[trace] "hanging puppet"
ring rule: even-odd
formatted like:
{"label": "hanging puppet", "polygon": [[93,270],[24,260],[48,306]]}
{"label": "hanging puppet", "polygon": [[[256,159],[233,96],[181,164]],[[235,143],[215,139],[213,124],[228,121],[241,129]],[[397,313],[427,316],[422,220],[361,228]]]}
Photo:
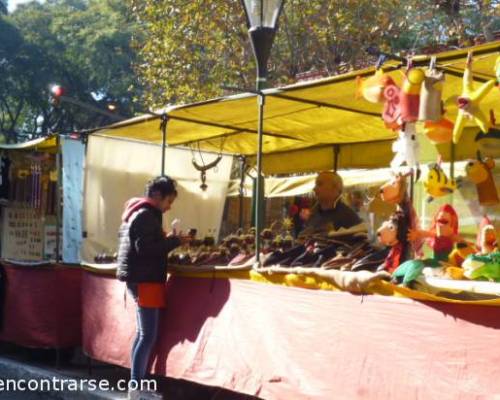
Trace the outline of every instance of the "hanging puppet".
{"label": "hanging puppet", "polygon": [[495,80],[491,80],[484,83],[478,88],[474,89],[472,70],[472,53],[469,53],[466,66],[463,77],[463,83],[462,94],[458,97],[457,102],[459,109],[453,132],[453,142],[458,143],[466,124],[466,119],[472,119],[475,123],[484,133],[488,132],[491,123],[481,110],[479,106],[481,101],[495,85]]}
{"label": "hanging puppet", "polygon": [[392,150],[395,154],[390,166],[394,170],[403,165],[405,165],[416,170],[419,170],[419,158],[420,146],[417,135],[415,123],[405,123],[401,131],[400,130],[398,139],[392,144]]}
{"label": "hanging puppet", "polygon": [[477,155],[477,160],[470,160],[466,167],[466,172],[467,178],[475,184],[478,195],[479,203],[486,206],[494,205],[500,202],[492,171],[495,166],[495,161],[490,158],[482,159],[480,152],[478,150]]}
{"label": "hanging puppet", "polygon": [[389,220],[385,221],[377,231],[377,237],[379,242],[384,246],[390,248],[389,252],[383,264],[379,268],[379,270],[384,270],[390,273],[394,272],[400,264],[404,262],[407,258],[409,253],[407,236],[409,231],[408,221],[405,215],[402,211],[398,211],[391,216]]}
{"label": "hanging puppet", "polygon": [[426,178],[423,184],[427,193],[429,194],[427,201],[429,202],[433,201],[434,198],[438,198],[452,193],[457,187],[457,182],[453,179],[449,179],[443,170],[440,165],[440,161],[437,163],[429,165],[429,170]]}
{"label": "hanging puppet", "polygon": [[459,225],[457,213],[451,205],[445,203],[438,211],[433,218],[431,229],[429,231],[423,230],[411,230],[407,238],[412,242],[419,239],[425,239],[433,251],[433,257],[429,259],[415,260],[410,260],[403,263],[398,268],[393,274],[393,279],[397,282],[402,284],[408,286],[420,275],[425,267],[430,267],[435,268],[441,266],[441,262],[446,262],[456,243],[465,241],[458,235],[458,229]]}
{"label": "hanging puppet", "polygon": [[381,103],[385,101],[384,95],[384,91],[387,85],[394,84],[393,79],[388,75],[383,72],[379,67],[374,74],[370,77],[364,80],[357,76],[357,96],[362,97],[366,100],[372,103]]}
{"label": "hanging puppet", "polygon": [[443,72],[439,71],[435,68],[437,58],[433,57],[430,64],[429,68],[425,73],[424,79],[421,86],[420,97],[420,103],[418,119],[421,121],[427,121],[436,123],[442,120],[442,93],[444,80],[444,76]]}

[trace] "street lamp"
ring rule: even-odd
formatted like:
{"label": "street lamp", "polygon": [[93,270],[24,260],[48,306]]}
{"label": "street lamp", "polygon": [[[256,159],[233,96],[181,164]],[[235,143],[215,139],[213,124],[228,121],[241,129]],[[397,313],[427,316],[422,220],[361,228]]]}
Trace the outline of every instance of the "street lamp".
{"label": "street lamp", "polygon": [[263,129],[263,117],[265,98],[262,90],[265,86],[267,78],[267,64],[277,28],[277,23],[285,0],[241,0],[245,12],[248,31],[257,66],[256,89],[258,96],[258,142],[257,165],[256,198],[256,216],[255,220],[256,232],[255,240],[256,254],[256,262],[260,264],[260,234],[262,230],[262,210],[263,188],[262,165]]}

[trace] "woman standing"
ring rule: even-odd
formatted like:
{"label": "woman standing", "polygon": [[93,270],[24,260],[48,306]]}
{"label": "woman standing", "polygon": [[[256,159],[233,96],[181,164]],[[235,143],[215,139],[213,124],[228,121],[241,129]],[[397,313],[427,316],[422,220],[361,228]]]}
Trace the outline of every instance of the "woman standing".
{"label": "woman standing", "polygon": [[126,203],[119,234],[118,270],[117,275],[118,279],[127,283],[128,290],[136,302],[137,308],[137,333],[131,350],[131,383],[129,393],[129,399],[148,399],[162,397],[154,392],[145,392],[141,387],[141,382],[146,376],[151,354],[158,335],[160,312],[161,308],[165,307],[165,288],[167,261],[167,254],[180,245],[184,239],[178,236],[166,236],[162,228],[162,214],[170,209],[177,196],[176,182],[167,176],[163,176],[152,179],[146,186],[144,198],[132,198]]}

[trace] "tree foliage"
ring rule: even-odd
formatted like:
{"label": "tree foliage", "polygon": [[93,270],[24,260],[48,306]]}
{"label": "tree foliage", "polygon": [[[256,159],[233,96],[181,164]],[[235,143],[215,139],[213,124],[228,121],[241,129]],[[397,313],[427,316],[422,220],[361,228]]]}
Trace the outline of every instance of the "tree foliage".
{"label": "tree foliage", "polygon": [[115,102],[121,115],[132,116],[138,107],[132,100],[140,89],[135,87],[136,94],[129,90],[135,80],[132,64],[136,60],[134,51],[130,46],[132,33],[138,26],[127,18],[127,9],[120,0],[48,0],[42,4],[34,2],[19,6],[11,15],[0,17],[0,125],[0,129],[12,142],[20,136],[34,137],[54,132],[70,132],[74,130],[90,128],[112,122],[109,118],[67,103],[54,107],[50,101],[50,86],[57,83],[64,87],[67,96],[104,110],[109,102]]}
{"label": "tree foliage", "polygon": [[[368,60],[364,49],[369,45],[375,45],[387,51],[406,53],[425,47],[437,48],[444,43],[465,44],[478,34],[487,33],[491,39],[492,30],[499,29],[499,1],[418,0],[287,0],[280,18],[280,25],[270,58],[269,81],[272,86],[294,82],[298,73],[316,69],[324,71],[329,75],[365,66]],[[141,59],[136,68],[140,84],[145,87],[144,100],[148,106],[162,107],[167,103],[201,100],[223,94],[221,85],[228,84],[244,88],[253,87],[255,69],[253,57],[246,30],[241,2],[234,0],[127,0],[141,27],[142,37],[135,40]]]}

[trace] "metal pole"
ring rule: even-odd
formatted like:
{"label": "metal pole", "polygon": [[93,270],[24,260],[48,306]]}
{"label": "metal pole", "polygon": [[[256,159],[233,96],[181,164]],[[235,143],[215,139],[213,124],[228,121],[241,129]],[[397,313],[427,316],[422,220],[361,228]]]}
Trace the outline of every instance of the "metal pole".
{"label": "metal pole", "polygon": [[455,145],[452,140],[451,144],[450,165],[450,179],[454,179],[454,171],[455,153]]}
{"label": "metal pole", "polygon": [[239,199],[239,228],[242,229],[243,227],[243,211],[244,191],[245,175],[246,163],[246,159],[244,156],[240,156],[240,178]]}
{"label": "metal pole", "polygon": [[162,122],[160,127],[162,131],[162,150],[161,163],[161,176],[165,176],[165,163],[166,143],[166,131],[168,120],[168,115],[164,113],[161,117]]}
{"label": "metal pole", "polygon": [[338,144],[336,144],[333,149],[334,151],[334,163],[333,168],[334,172],[337,172],[338,168],[338,160],[339,156],[340,148]]}
{"label": "metal pole", "polygon": [[257,80],[258,102],[258,141],[257,164],[256,206],[256,231],[255,236],[256,261],[259,265],[260,261],[261,235],[263,220],[262,221],[263,209],[263,187],[262,164],[263,131],[263,123],[264,111],[265,97],[261,90],[262,80],[258,78]]}
{"label": "metal pole", "polygon": [[61,180],[62,172],[62,156],[60,140],[60,136],[57,134],[56,141],[57,150],[56,157],[57,183],[56,192],[56,263],[59,263],[61,258],[60,255],[60,234],[61,212],[61,206],[62,178]]}

